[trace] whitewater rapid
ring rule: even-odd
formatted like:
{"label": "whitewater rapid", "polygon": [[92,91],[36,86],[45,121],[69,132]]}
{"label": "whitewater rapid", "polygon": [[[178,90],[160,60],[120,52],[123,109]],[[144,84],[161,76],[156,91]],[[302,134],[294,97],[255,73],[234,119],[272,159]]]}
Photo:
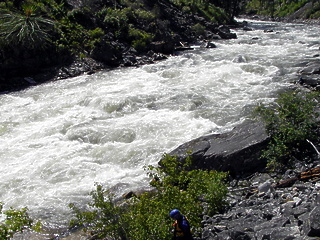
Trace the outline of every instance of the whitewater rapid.
{"label": "whitewater rapid", "polygon": [[[105,71],[35,86],[23,91],[0,95],[0,147],[1,175],[0,188],[0,202],[4,203],[6,208],[12,206],[16,208],[27,207],[32,216],[55,226],[61,226],[67,223],[70,217],[69,203],[74,202],[80,205],[90,200],[89,192],[94,189],[94,183],[100,183],[107,187],[112,187],[120,193],[136,188],[147,186],[149,181],[143,167],[150,164],[156,165],[163,153],[169,152],[184,142],[206,134],[227,131],[250,116],[252,108],[258,104],[274,101],[278,92],[291,86],[298,77],[299,63],[310,60],[319,50],[318,27],[267,22],[248,22],[255,31],[232,30],[237,33],[238,39],[214,41],[218,48],[212,49],[199,49],[178,53],[161,62],[136,68],[127,68]],[[265,32],[266,28],[274,30]]]}

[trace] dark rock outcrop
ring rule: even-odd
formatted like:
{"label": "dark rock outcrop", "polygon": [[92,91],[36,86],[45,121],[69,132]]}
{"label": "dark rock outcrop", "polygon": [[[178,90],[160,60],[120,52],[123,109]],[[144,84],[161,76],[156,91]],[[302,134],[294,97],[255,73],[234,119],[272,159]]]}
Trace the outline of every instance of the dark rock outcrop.
{"label": "dark rock outcrop", "polygon": [[191,155],[194,163],[194,168],[215,170],[222,171],[227,171],[234,177],[239,176],[244,176],[265,168],[266,162],[263,160],[259,159],[261,150],[265,147],[269,140],[269,138],[262,123],[251,121],[248,120],[236,127],[231,131],[226,133],[209,135],[198,138],[184,144],[183,144],[168,154],[175,155],[178,159],[182,161],[186,158],[188,153]]}
{"label": "dark rock outcrop", "polygon": [[318,62],[311,62],[309,63],[308,63],[306,67],[299,72],[300,74],[305,75],[320,74],[320,63]]}
{"label": "dark rock outcrop", "polygon": [[320,89],[320,63],[318,59],[317,60],[318,55],[315,55],[313,59],[309,62],[305,64],[303,64],[303,67],[298,73],[300,76],[299,80],[297,80],[297,83],[303,86],[312,90],[316,90],[319,91]]}

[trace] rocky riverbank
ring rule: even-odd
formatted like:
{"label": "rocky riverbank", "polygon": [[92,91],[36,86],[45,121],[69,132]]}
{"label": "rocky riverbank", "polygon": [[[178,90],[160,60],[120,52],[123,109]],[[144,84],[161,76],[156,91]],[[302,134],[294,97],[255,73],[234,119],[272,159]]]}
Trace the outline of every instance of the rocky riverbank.
{"label": "rocky riverbank", "polygon": [[297,168],[293,170],[289,170],[280,178],[285,179],[296,178],[301,170],[305,171],[306,169],[313,168],[317,170],[306,182],[298,179],[285,187],[278,185],[275,177],[267,173],[256,173],[252,177],[245,180],[237,181],[236,180],[231,183],[229,197],[230,207],[226,213],[213,216],[204,216],[203,221],[203,230],[201,239],[212,240],[224,240],[229,239],[235,240],[254,239],[258,240],[269,239],[273,240],[294,239],[318,239],[320,236],[320,226],[319,222],[320,210],[320,198],[319,163],[318,160],[309,165],[305,164],[297,164]]}
{"label": "rocky riverbank", "polygon": [[195,160],[194,168],[199,168],[229,171],[231,178],[228,197],[229,207],[225,213],[212,216],[203,216],[203,228],[200,239],[205,240],[248,240],[252,239],[259,240],[268,239],[272,240],[295,239],[318,239],[320,232],[319,218],[320,214],[320,156],[316,153],[307,160],[296,160],[292,168],[288,168],[284,173],[276,172],[271,173],[265,171],[266,163],[258,158],[260,152],[269,140],[265,133],[263,124],[247,121],[226,134],[211,135],[198,138],[182,145],[170,153],[178,156],[182,160],[186,157],[185,153],[187,149]]}
{"label": "rocky riverbank", "polygon": [[[83,27],[96,28],[90,32],[97,31],[101,36],[96,38],[91,47],[83,52],[71,52],[70,48],[62,51],[55,45],[46,50],[35,48],[29,50],[11,46],[0,49],[0,59],[2,63],[0,67],[0,93],[22,89],[48,81],[59,80],[84,74],[90,74],[96,71],[118,67],[132,67],[164,59],[170,55],[175,54],[177,50],[189,49],[187,45],[198,41],[207,42],[212,40],[236,38],[235,34],[230,32],[230,28],[220,23],[231,22],[237,27],[236,22],[224,16],[214,24],[207,15],[202,15],[201,11],[187,12],[180,7],[169,1],[162,0],[152,1],[143,1],[138,6],[122,5],[118,3],[115,10],[114,1],[102,1],[96,0],[91,3],[81,0],[67,0],[63,6],[68,13],[72,17],[69,24],[79,24]],[[120,16],[124,18],[121,29],[117,28],[113,29],[112,21],[103,20],[93,14],[104,8],[114,12],[114,21],[120,21]],[[131,37],[126,33],[120,34],[119,30],[133,32]],[[85,42],[76,43],[84,45],[89,44]],[[147,36],[153,39],[147,41]],[[205,45],[210,48],[214,45]],[[124,30],[125,26],[130,29]],[[68,25],[63,28],[71,27]],[[80,46],[83,50],[84,46]]]}

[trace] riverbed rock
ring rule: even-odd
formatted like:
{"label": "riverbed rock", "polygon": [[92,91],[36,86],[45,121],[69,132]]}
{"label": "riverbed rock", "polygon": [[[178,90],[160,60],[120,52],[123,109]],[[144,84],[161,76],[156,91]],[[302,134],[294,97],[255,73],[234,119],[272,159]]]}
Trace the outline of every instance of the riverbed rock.
{"label": "riverbed rock", "polygon": [[301,77],[298,82],[300,84],[307,87],[318,87],[316,86],[320,85],[320,79],[308,78],[303,78]]}
{"label": "riverbed rock", "polygon": [[320,63],[318,62],[311,62],[309,63],[308,63],[306,67],[299,71],[300,74],[305,75],[320,74]]}
{"label": "riverbed rock", "polygon": [[170,54],[174,51],[175,47],[175,46],[174,42],[170,41],[159,41],[155,42],[152,42],[150,45],[150,49],[155,52],[158,53]]}
{"label": "riverbed rock", "polygon": [[224,25],[220,26],[219,26],[217,30],[219,36],[223,39],[236,39],[237,37],[237,35],[236,34],[231,32],[229,27]]}
{"label": "riverbed rock", "polygon": [[306,219],[305,224],[303,228],[304,233],[308,236],[315,237],[320,237],[320,220],[319,222],[320,216],[320,206],[315,206],[309,214],[307,214],[308,218]]}
{"label": "riverbed rock", "polygon": [[212,134],[195,139],[180,146],[168,154],[175,155],[179,160],[183,161],[187,156],[189,152],[193,160],[194,168],[216,170],[229,172],[234,177],[247,175],[262,169],[265,168],[266,162],[263,160],[259,159],[261,151],[267,145],[269,138],[262,123],[248,120],[233,129],[232,131],[220,134]]}
{"label": "riverbed rock", "polygon": [[[230,187],[229,197],[229,202],[233,203],[225,213],[212,216],[203,216],[203,231],[200,239],[205,240],[220,240],[224,239],[237,240],[237,239],[260,240],[268,239],[273,240],[296,239],[314,240],[320,237],[319,225],[320,208],[319,201],[320,197],[319,188],[319,183],[315,182],[296,182],[292,187],[282,188],[276,188],[272,191],[262,193],[256,190],[259,185],[265,178],[266,174],[256,173],[254,177],[246,180],[239,181],[237,186]],[[248,184],[253,188],[242,188]]]}

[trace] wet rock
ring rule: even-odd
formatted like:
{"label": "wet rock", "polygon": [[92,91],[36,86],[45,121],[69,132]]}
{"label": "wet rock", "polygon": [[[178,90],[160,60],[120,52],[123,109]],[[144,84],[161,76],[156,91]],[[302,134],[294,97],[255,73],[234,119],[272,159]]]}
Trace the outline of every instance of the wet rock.
{"label": "wet rock", "polygon": [[[105,69],[106,67],[103,63],[95,61],[94,59],[90,58],[84,58],[80,59],[75,60],[70,64],[57,69],[56,70],[55,76],[51,78],[57,80],[72,77],[78,76],[87,72],[87,73],[91,74],[96,71],[98,70]],[[39,81],[43,80],[45,77],[42,75],[38,76],[36,76],[36,79],[39,78]],[[50,77],[49,75],[48,78]]]}
{"label": "wet rock", "polygon": [[214,43],[210,42],[204,42],[201,46],[201,48],[217,48],[217,47]]}
{"label": "wet rock", "polygon": [[150,49],[155,52],[158,53],[170,54],[174,51],[175,47],[175,46],[174,42],[160,41],[156,41],[158,42],[152,42],[150,45]]}
{"label": "wet rock", "polygon": [[169,153],[171,155],[176,155],[178,159],[182,161],[187,157],[187,153],[191,152],[190,154],[194,163],[194,168],[215,170],[222,171],[228,171],[233,176],[242,175],[240,176],[251,174],[264,168],[266,163],[265,161],[259,159],[261,150],[265,147],[269,140],[269,138],[265,131],[265,128],[262,123],[247,121],[229,132],[221,134],[214,134],[198,138],[184,144]]}
{"label": "wet rock", "polygon": [[299,84],[311,87],[315,87],[319,85],[320,85],[320,79],[306,78],[300,77],[300,79],[298,81]]}
{"label": "wet rock", "polygon": [[303,230],[306,235],[312,237],[320,237],[320,220],[319,222],[320,216],[320,206],[315,206],[317,207],[313,208],[309,215],[309,217],[305,222],[304,227],[303,225]]}
{"label": "wet rock", "polygon": [[244,29],[242,30],[247,31],[253,31],[253,29],[249,27],[246,26],[242,28]]}
{"label": "wet rock", "polygon": [[[203,222],[203,229],[202,240],[213,239],[245,239],[264,240],[268,239],[273,240],[293,239],[316,240],[320,235],[320,207],[319,203],[320,195],[318,191],[319,182],[296,182],[293,186],[284,188],[276,188],[271,192],[269,188],[269,182],[272,178],[269,174],[263,173],[256,173],[255,175],[245,180],[238,181],[236,186],[233,184],[230,190],[229,199],[233,199],[233,204],[229,207],[225,213],[212,216],[206,216],[206,221]],[[256,186],[256,190],[249,188],[243,188],[244,185]],[[258,189],[268,190],[269,191],[261,193]],[[261,187],[267,185],[267,188]]]}
{"label": "wet rock", "polygon": [[258,186],[258,191],[261,193],[266,193],[270,190],[272,189],[271,181],[267,181],[262,184]]}
{"label": "wet rock", "polygon": [[238,36],[234,33],[229,32],[225,32],[220,30],[218,33],[219,36],[223,39],[236,39],[237,37]]}
{"label": "wet rock", "polygon": [[314,62],[309,63],[304,69],[303,69],[298,72],[303,75],[320,74],[320,63]]}

